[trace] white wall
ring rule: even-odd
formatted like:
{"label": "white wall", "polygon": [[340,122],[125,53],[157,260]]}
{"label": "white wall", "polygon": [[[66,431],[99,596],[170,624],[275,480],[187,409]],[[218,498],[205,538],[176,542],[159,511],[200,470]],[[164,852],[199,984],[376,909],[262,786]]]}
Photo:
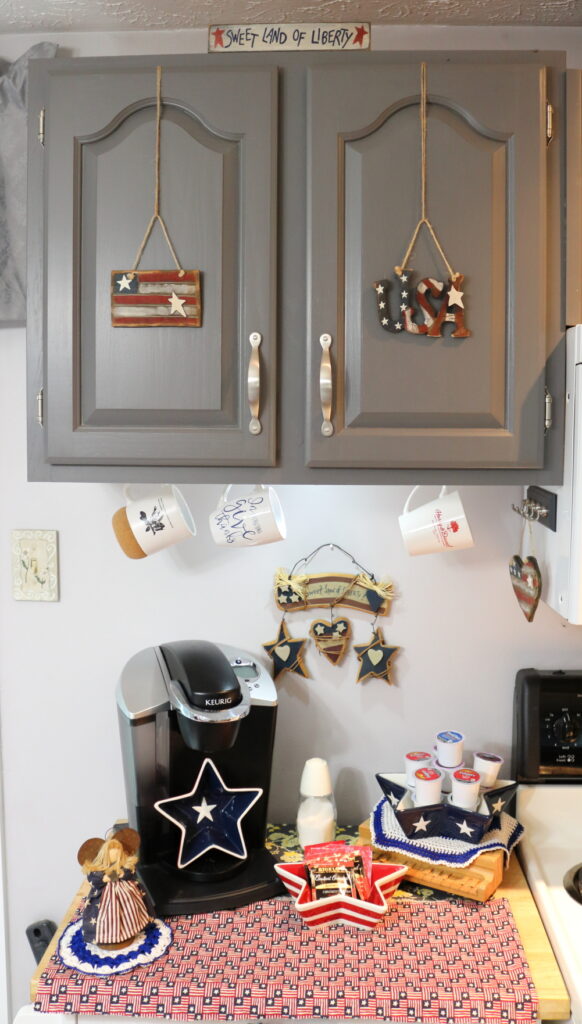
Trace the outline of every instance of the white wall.
{"label": "white wall", "polygon": [[[121,489],[113,485],[27,484],[25,461],[25,337],[23,329],[0,330],[0,478],[3,483],[3,533],[0,549],[0,683],[9,941],[14,1008],[28,1000],[28,979],[35,965],[23,930],[37,918],[60,919],[80,881],[75,852],[85,837],[101,834],[125,809],[114,696],[116,681],[124,662],[139,648],[171,639],[200,637],[240,644],[262,657],[261,643],[275,637],[278,619],[270,591],[275,567],[289,565],[321,542],[334,541],[353,551],[364,565],[393,578],[399,592],[385,630],[388,641],[402,646],[394,667],[395,687],[376,679],[356,686],[357,662],[352,652],[341,668],[333,668],[311,648],[306,659],[314,678],[283,677],[273,778],[272,818],[292,820],[300,770],[305,758],[316,753],[330,760],[341,819],[355,822],[363,818],[378,795],[373,772],[397,766],[406,748],[426,745],[438,726],[455,726],[467,732],[470,747],[487,746],[509,754],[513,680],[519,667],[581,667],[582,634],[541,605],[533,624],[527,624],[514,599],[507,571],[508,558],[518,549],[520,524],[509,505],[520,498],[518,488],[462,488],[477,547],[462,554],[409,559],[402,548],[397,521],[407,488],[280,488],[289,526],[287,542],[244,552],[215,549],[206,530],[206,517],[218,498],[218,487],[184,487],[200,529],[197,537],[179,547],[138,563],[127,560],[117,547],[110,526],[111,513],[121,502]],[[569,50],[571,65],[580,64],[582,30],[481,30],[385,27],[374,34],[376,46],[443,48],[537,47]],[[60,539],[61,601],[47,606],[12,601],[9,534],[11,528],[57,528]],[[76,55],[201,50],[205,44],[203,32],[53,36]],[[39,37],[5,36],[0,55],[14,58]],[[321,558],[313,568],[350,570],[338,554]],[[353,613],[356,643],[370,635],[366,617]],[[290,622],[293,635],[304,635],[311,618],[301,613]]]}

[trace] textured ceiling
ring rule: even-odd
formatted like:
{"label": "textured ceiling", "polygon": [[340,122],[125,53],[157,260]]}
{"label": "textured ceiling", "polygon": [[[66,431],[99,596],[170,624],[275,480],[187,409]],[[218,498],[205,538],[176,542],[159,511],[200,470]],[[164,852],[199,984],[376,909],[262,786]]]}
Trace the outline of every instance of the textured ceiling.
{"label": "textured ceiling", "polygon": [[582,0],[315,0],[300,2],[296,0],[0,0],[0,32],[47,32],[101,30],[175,29],[236,22],[349,21],[362,20],[383,24],[519,25],[566,26],[582,25]]}

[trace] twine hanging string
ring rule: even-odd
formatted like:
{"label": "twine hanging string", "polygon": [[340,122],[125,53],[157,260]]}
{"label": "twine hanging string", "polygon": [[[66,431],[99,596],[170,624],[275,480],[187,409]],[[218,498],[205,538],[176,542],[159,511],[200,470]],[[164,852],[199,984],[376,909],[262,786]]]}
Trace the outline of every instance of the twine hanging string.
{"label": "twine hanging string", "polygon": [[160,212],[160,164],[161,116],[162,102],[161,97],[162,67],[157,65],[156,72],[156,120],[155,171],[154,210],[137,253],[131,271],[132,275],[137,269],[154,225],[158,220],[180,277],[183,277],[185,272],[179,261],[163,218]]}
{"label": "twine hanging string", "polygon": [[396,273],[400,276],[408,266],[408,262],[422,227],[426,226],[453,282],[458,276],[451,266],[439,241],[435,231],[427,215],[427,64],[423,61],[421,65],[420,82],[421,86],[420,93],[421,156],[421,216],[417,224],[401,264],[394,267]]}

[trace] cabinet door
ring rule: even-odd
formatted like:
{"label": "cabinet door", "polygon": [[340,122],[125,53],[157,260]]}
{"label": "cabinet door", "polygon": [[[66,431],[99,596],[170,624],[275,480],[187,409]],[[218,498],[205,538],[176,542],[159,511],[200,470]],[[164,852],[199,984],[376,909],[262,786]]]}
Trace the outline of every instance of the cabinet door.
{"label": "cabinet door", "polygon": [[[111,326],[111,271],[130,269],[154,206],[155,100],[155,60],[57,61],[33,72],[33,93],[46,106],[43,186],[45,201],[43,251],[33,254],[33,287],[44,289],[44,321],[37,321],[44,343],[46,461],[50,463],[153,465],[273,465],[275,457],[276,392],[275,285],[275,219],[277,74],[274,68],[223,68],[208,58],[163,58],[161,149],[161,211],[182,266],[201,273],[202,326]],[[247,378],[252,350],[249,339],[254,332],[260,333],[260,432],[252,433]],[[174,271],[173,260],[157,223],[139,268]]]}
{"label": "cabinet door", "polygon": [[[538,63],[457,64],[435,58],[428,62],[427,213],[455,270],[464,274],[464,312],[470,338],[451,338],[455,324],[444,324],[441,338],[384,331],[379,319],[374,281],[389,279],[392,318],[398,317],[401,302],[394,277],[420,215],[421,157],[419,110],[420,62],[396,63],[390,58],[366,67],[312,69],[310,76],[309,233],[310,308],[308,314],[308,466],[379,467],[538,467],[543,465],[544,377],[549,324],[548,299],[560,303],[560,262],[548,260],[548,165],[555,169],[560,154],[546,142],[546,70]],[[410,261],[415,288],[424,277],[447,283],[447,269],[423,228]],[[332,337],[333,435],[322,435],[322,405],[319,387],[322,334]]]}

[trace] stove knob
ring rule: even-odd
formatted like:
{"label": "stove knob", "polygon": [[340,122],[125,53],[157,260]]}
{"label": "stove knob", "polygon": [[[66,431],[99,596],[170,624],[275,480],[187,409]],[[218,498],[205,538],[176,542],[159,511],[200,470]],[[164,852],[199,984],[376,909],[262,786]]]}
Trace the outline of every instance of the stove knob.
{"label": "stove knob", "polygon": [[580,724],[579,716],[574,717],[567,711],[555,720],[553,727],[555,736],[560,743],[568,744],[572,744],[576,743],[579,734]]}

